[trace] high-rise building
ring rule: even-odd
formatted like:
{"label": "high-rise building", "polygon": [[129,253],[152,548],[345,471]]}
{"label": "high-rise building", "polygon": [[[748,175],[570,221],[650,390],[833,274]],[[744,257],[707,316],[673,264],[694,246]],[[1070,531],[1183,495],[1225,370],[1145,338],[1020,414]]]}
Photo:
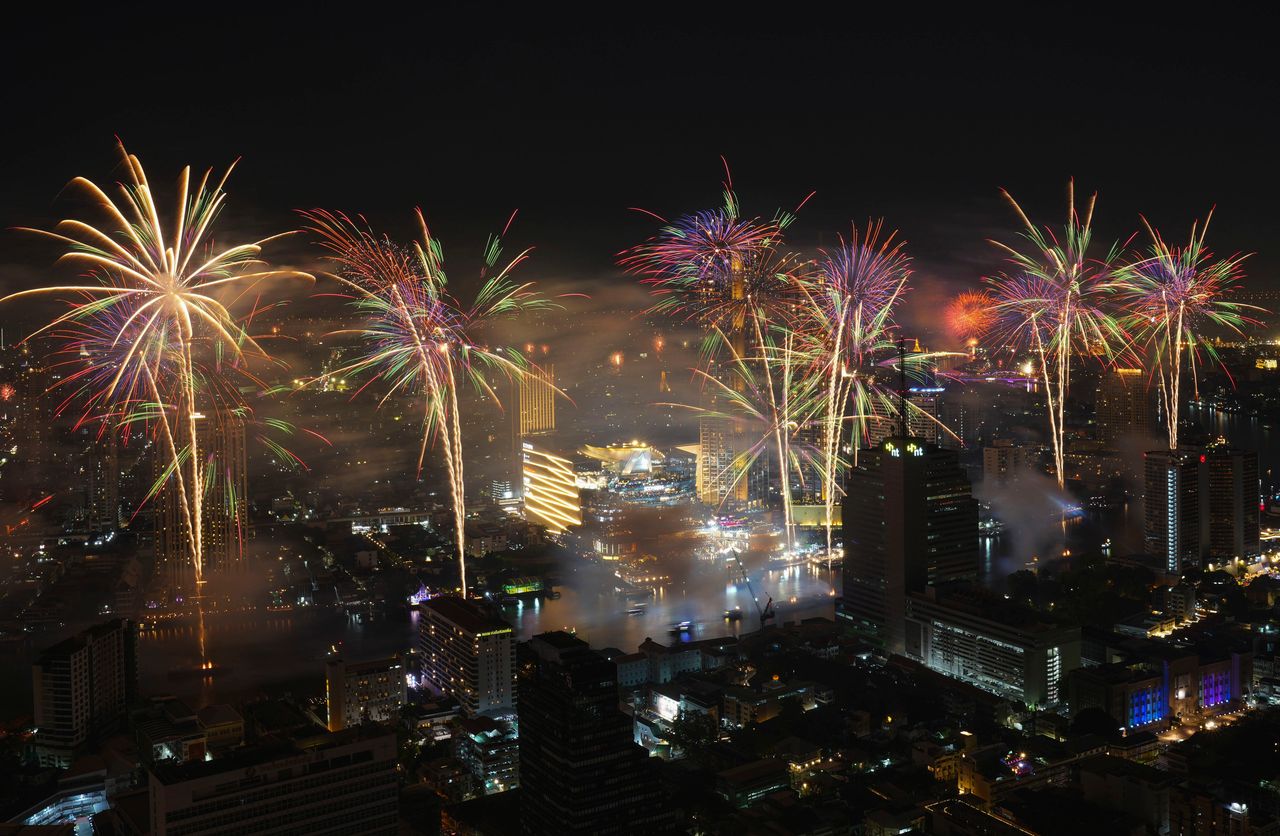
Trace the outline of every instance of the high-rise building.
{"label": "high-rise building", "polygon": [[656,834],[674,831],[676,815],[664,801],[657,773],[645,750],[634,743],[633,720],[620,710],[616,666],[579,639],[563,632],[541,634],[520,647],[520,768],[522,828],[525,834]]}
{"label": "high-rise building", "polygon": [[868,640],[897,655],[905,652],[904,622],[907,593],[923,591],[928,585],[976,578],[978,570],[978,507],[956,452],[939,448],[919,438],[891,437],[877,447],[860,451],[858,465],[849,472],[842,514],[845,559],[843,567],[843,595],[836,614]]}
{"label": "high-rise building", "polygon": [[1180,574],[1187,569],[1202,567],[1208,552],[1209,494],[1205,454],[1192,449],[1150,451],[1144,454],[1145,481],[1144,504],[1144,539],[1146,551],[1161,558],[1169,574]]}
{"label": "high-rise building", "polygon": [[907,655],[932,669],[1000,695],[1031,705],[1055,704],[1065,697],[1063,678],[1080,665],[1081,639],[1080,628],[1050,625],[1040,620],[1034,612],[1018,607],[987,591],[962,585],[957,588],[931,587],[924,592],[907,596]]}
{"label": "high-rise building", "polygon": [[35,749],[42,765],[66,768],[97,736],[114,731],[126,717],[128,708],[136,696],[137,680],[136,633],[132,621],[117,619],[84,631],[43,651],[33,666],[34,718],[36,728]]}
{"label": "high-rise building", "polygon": [[556,391],[554,364],[546,364],[539,366],[534,366],[518,378],[518,433],[521,438],[552,432],[556,429],[555,403]]}
{"label": "high-rise building", "polygon": [[736,464],[739,440],[731,419],[716,415],[705,415],[698,420],[698,491],[698,502],[717,508],[728,499],[745,499],[745,479],[739,479]]}
{"label": "high-rise building", "polygon": [[455,597],[437,597],[423,602],[420,606],[419,635],[418,639],[423,681],[437,692],[456,699],[467,716],[503,716],[514,713],[516,704],[516,671],[514,630],[509,624],[489,614],[474,603]]}
{"label": "high-rise building", "polygon": [[382,659],[348,663],[339,655],[333,654],[326,660],[326,696],[328,727],[331,732],[368,722],[395,722],[407,701],[407,684],[403,660],[399,655]]}
{"label": "high-rise building", "polygon": [[557,534],[582,523],[581,498],[572,461],[526,441],[523,445],[523,494],[526,519],[544,526],[550,533]]}
{"label": "high-rise building", "polygon": [[1238,559],[1250,564],[1260,557],[1260,497],[1258,456],[1256,452],[1216,446],[1207,452],[1209,500],[1209,559],[1216,564],[1227,563]]}
{"label": "high-rise building", "polygon": [[102,434],[95,436],[90,443],[86,505],[86,522],[90,530],[109,531],[118,528],[120,524],[120,471],[118,434],[107,428]]}
{"label": "high-rise building", "polygon": [[[201,532],[203,573],[207,577],[236,572],[244,567],[244,542],[247,535],[247,489],[246,430],[244,418],[225,410],[196,416],[197,454],[209,463],[204,472],[205,485],[201,499],[202,515]],[[194,570],[186,515],[176,475],[170,474],[155,503],[157,570],[165,572],[172,593],[194,591]],[[158,476],[168,464],[167,454],[157,449],[154,460]],[[189,465],[183,478],[189,478]]]}
{"label": "high-rise building", "polygon": [[1114,445],[1127,438],[1143,441],[1152,438],[1155,416],[1154,399],[1141,368],[1115,368],[1104,373],[1097,389],[1095,414],[1098,439],[1109,445]]}
{"label": "high-rise building", "polygon": [[232,833],[277,834],[397,834],[399,785],[396,734],[381,730],[350,729],[343,732],[259,745],[226,757],[186,763],[167,762],[156,765],[149,773],[150,833],[156,836],[196,836]]}
{"label": "high-rise building", "polygon": [[1017,482],[1028,474],[1028,464],[1026,448],[1009,439],[995,439],[990,445],[983,448],[983,477],[989,484],[1004,485]]}

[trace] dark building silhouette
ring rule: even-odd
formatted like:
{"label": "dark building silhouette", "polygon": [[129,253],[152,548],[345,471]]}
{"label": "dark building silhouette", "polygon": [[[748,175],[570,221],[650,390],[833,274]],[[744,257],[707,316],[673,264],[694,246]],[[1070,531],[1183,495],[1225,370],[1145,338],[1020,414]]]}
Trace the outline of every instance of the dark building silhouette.
{"label": "dark building silhouette", "polygon": [[1214,563],[1225,563],[1237,559],[1253,563],[1260,555],[1260,498],[1258,453],[1219,446],[1210,449],[1207,456],[1209,497],[1209,558]]}
{"label": "dark building silhouette", "polygon": [[526,834],[654,834],[674,831],[675,815],[663,798],[656,769],[644,749],[634,743],[631,719],[620,710],[616,666],[581,641],[563,631],[541,634],[519,648],[521,821]]}
{"label": "dark building silhouette", "polygon": [[850,471],[842,513],[845,550],[843,596],[836,615],[873,643],[896,655],[905,652],[904,624],[906,595],[934,584],[975,579],[978,571],[978,506],[956,452],[939,448],[921,438],[899,437],[886,438],[878,447],[860,451],[858,465]]}

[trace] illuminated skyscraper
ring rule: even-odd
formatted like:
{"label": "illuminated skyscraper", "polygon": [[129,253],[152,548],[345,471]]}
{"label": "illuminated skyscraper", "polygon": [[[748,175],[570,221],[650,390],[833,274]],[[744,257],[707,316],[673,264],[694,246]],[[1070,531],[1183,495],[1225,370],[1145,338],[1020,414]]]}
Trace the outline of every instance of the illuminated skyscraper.
{"label": "illuminated skyscraper", "polygon": [[[236,572],[244,567],[244,542],[247,537],[247,488],[246,429],[244,419],[230,412],[222,411],[197,417],[197,454],[205,465],[205,489],[203,493],[202,540],[202,562],[205,577]],[[155,499],[156,543],[157,569],[166,573],[171,592],[193,591],[194,577],[186,520],[182,507],[182,499],[174,477],[170,476]],[[156,455],[156,467],[164,467],[164,456]]]}
{"label": "illuminated skyscraper", "polygon": [[1098,439],[1106,444],[1113,445],[1126,438],[1147,439],[1151,437],[1154,414],[1154,401],[1142,369],[1134,368],[1117,368],[1104,373],[1097,390],[1096,405],[1096,423]]}
{"label": "illuminated skyscraper", "polygon": [[561,533],[570,527],[582,524],[581,499],[572,462],[568,459],[537,447],[528,441],[522,444],[523,464],[523,494],[526,519],[544,526],[551,533]]}
{"label": "illuminated skyscraper", "polygon": [[868,640],[895,654],[905,653],[906,594],[923,591],[929,585],[976,578],[978,570],[978,507],[956,452],[928,444],[924,439],[894,436],[875,448],[860,450],[858,466],[850,470],[842,513],[845,559],[843,567],[843,596],[836,613]]}
{"label": "illuminated skyscraper", "polygon": [[1175,451],[1159,450],[1145,453],[1144,538],[1146,551],[1161,558],[1169,574],[1180,574],[1187,569],[1202,566],[1208,552],[1208,486],[1206,456],[1197,450],[1180,449]]}
{"label": "illuminated skyscraper", "polygon": [[699,446],[696,467],[697,494],[699,502],[716,508],[731,497],[737,500],[743,493],[746,480],[738,480],[735,466],[737,434],[732,420],[721,416],[702,416],[699,421]]}
{"label": "illuminated skyscraper", "polygon": [[527,373],[520,377],[518,385],[518,433],[521,438],[552,432],[556,429],[555,403],[556,385],[553,363],[530,368]]}
{"label": "illuminated skyscraper", "polygon": [[490,615],[474,603],[454,597],[439,597],[426,600],[419,606],[420,614],[418,644],[424,682],[437,692],[455,698],[467,716],[503,716],[516,713],[516,653],[514,631],[510,625]]}

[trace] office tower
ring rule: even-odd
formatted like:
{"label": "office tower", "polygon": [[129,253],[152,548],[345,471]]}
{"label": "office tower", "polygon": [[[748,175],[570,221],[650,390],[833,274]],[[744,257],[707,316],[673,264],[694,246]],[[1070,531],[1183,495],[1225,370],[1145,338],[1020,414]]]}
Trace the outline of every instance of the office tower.
{"label": "office tower", "polygon": [[650,834],[674,831],[675,815],[663,798],[655,768],[644,750],[635,744],[632,719],[620,711],[616,666],[579,639],[561,631],[539,635],[520,647],[520,745],[521,820],[525,834]]}
{"label": "office tower", "polygon": [[[247,526],[246,431],[244,419],[228,410],[208,414],[197,414],[197,453],[205,463],[201,534],[204,577],[237,572],[244,567],[244,542],[248,535]],[[194,593],[194,569],[186,519],[176,476],[170,474],[155,501],[157,571],[165,572],[172,593]],[[156,448],[153,452],[157,477],[169,465],[169,458],[164,450]],[[182,476],[190,478],[190,465]]]}
{"label": "office tower", "polygon": [[523,452],[523,490],[525,514],[527,520],[543,525],[550,533],[557,534],[582,523],[581,500],[572,461],[535,446],[527,441],[522,444]]}
{"label": "office tower", "polygon": [[440,597],[427,600],[420,605],[419,635],[418,639],[423,679],[434,691],[457,700],[466,716],[502,716],[514,713],[516,704],[515,642],[513,627],[486,612],[474,603],[454,597]]}
{"label": "office tower", "polygon": [[1208,481],[1205,455],[1193,449],[1180,449],[1175,451],[1163,450],[1151,451],[1144,454],[1145,483],[1144,506],[1144,539],[1146,551],[1161,558],[1169,574],[1180,574],[1187,569],[1202,566],[1208,551]]}
{"label": "office tower", "polygon": [[702,416],[699,421],[699,448],[696,466],[697,495],[699,502],[716,508],[732,496],[736,496],[735,486],[736,472],[734,464],[737,454],[735,448],[735,435],[732,420],[717,416]]}
{"label": "office tower", "polygon": [[326,663],[326,696],[328,727],[331,732],[368,722],[396,722],[407,701],[407,685],[403,659],[398,655],[389,658],[349,663],[337,654],[331,654]]}
{"label": "office tower", "polygon": [[84,631],[43,651],[33,666],[34,720],[36,726],[35,749],[42,765],[66,768],[98,736],[115,730],[125,718],[129,706],[136,696],[137,684],[136,634],[134,623],[124,619],[117,619]]}
{"label": "office tower", "polygon": [[991,445],[983,448],[983,478],[990,484],[1002,486],[1019,481],[1028,471],[1026,449],[1009,439],[994,439]]}
{"label": "office tower", "polygon": [[1116,368],[1104,372],[1097,389],[1095,415],[1098,439],[1109,445],[1115,445],[1128,437],[1144,441],[1153,437],[1154,399],[1142,368]]}
{"label": "office tower", "polygon": [[845,555],[843,597],[836,613],[863,636],[892,654],[905,653],[904,623],[906,595],[924,590],[927,585],[976,578],[978,569],[978,507],[956,452],[939,448],[918,438],[891,437],[877,447],[860,451],[858,465],[850,471],[842,512]]}
{"label": "office tower", "polygon": [[1260,499],[1258,453],[1216,446],[1209,449],[1207,456],[1209,499],[1209,559],[1216,564],[1229,562],[1238,559],[1251,564],[1261,555],[1259,529]]}
{"label": "office tower", "polygon": [[90,443],[86,511],[86,520],[90,530],[109,531],[117,529],[120,524],[120,471],[118,434],[105,427],[104,432],[92,439]]}
{"label": "office tower", "polygon": [[314,737],[268,743],[206,762],[161,763],[149,770],[150,833],[156,836],[194,836],[231,833],[276,834],[384,834],[392,836],[398,832],[398,783],[396,734],[379,730],[353,729],[338,733],[322,733]]}
{"label": "office tower", "polygon": [[552,432],[556,429],[555,406],[556,388],[553,363],[529,368],[527,372],[519,377],[518,386],[518,431],[521,438]]}

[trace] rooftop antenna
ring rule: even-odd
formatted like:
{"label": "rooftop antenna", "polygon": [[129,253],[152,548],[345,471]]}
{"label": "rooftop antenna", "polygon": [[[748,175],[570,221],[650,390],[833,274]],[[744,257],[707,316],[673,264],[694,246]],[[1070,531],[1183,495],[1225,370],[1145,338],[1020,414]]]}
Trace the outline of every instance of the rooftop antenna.
{"label": "rooftop antenna", "polygon": [[908,437],[908,404],[906,370],[905,364],[907,351],[905,338],[898,338],[897,343],[899,379],[898,391],[899,433],[902,438]]}

